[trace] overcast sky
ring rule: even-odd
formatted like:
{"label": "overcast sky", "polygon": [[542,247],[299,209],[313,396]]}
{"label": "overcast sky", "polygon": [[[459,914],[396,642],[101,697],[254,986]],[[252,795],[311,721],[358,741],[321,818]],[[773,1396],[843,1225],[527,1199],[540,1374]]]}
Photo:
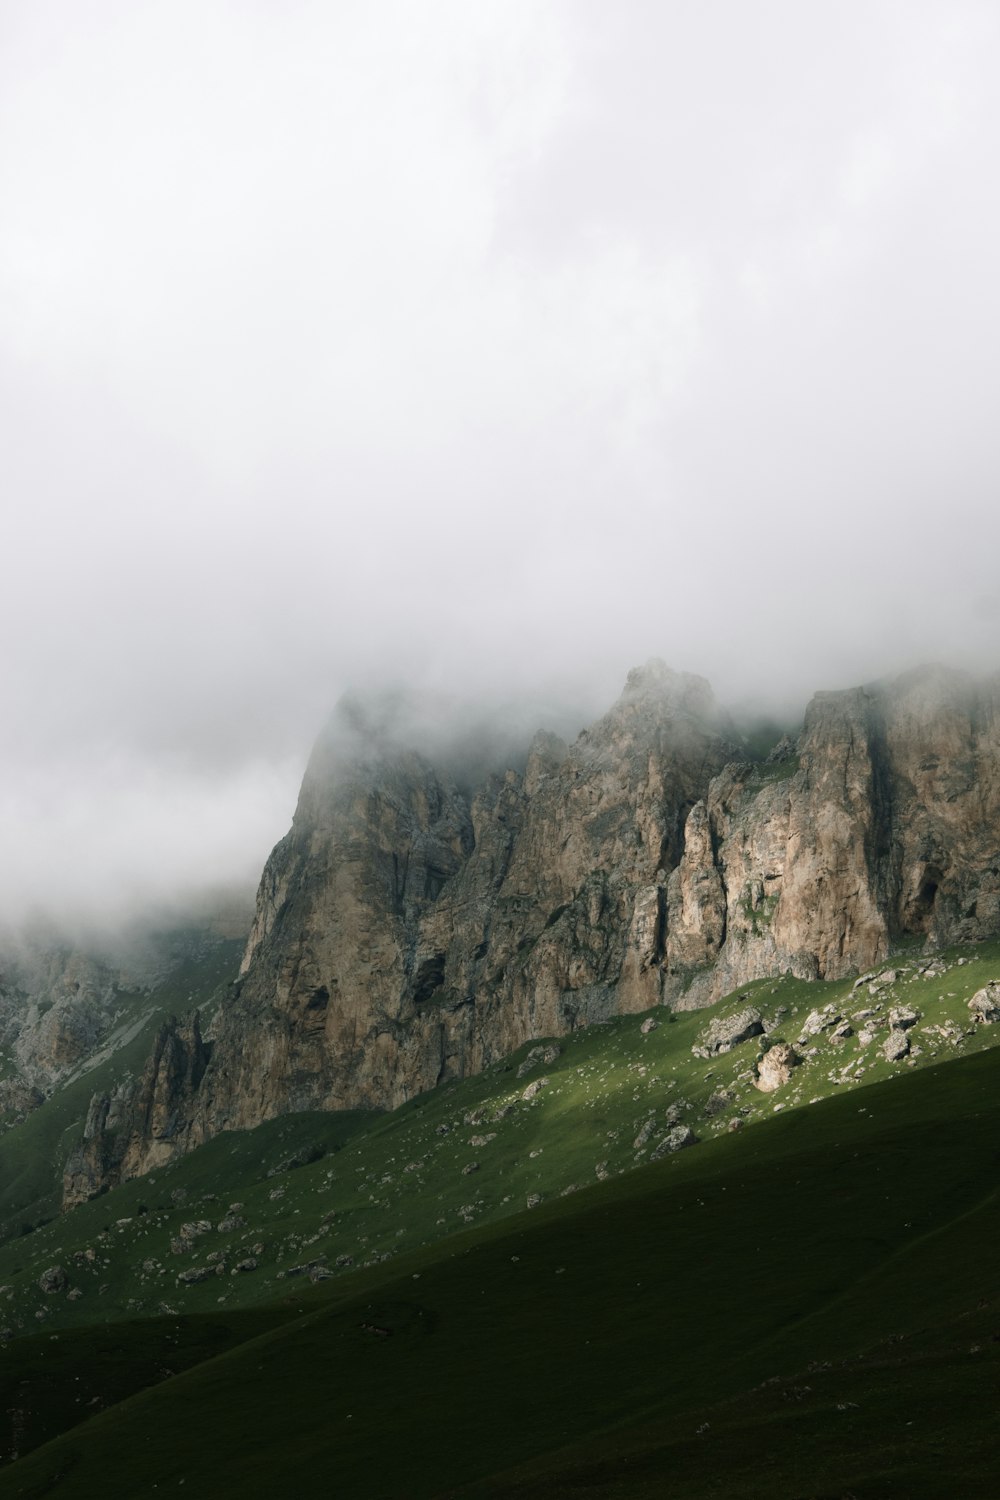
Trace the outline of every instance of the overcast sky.
{"label": "overcast sky", "polygon": [[605,708],[631,666],[653,654],[710,678],[721,698],[788,704],[928,658],[1000,667],[1000,206],[1000,7],[961,0],[340,0],[0,0],[0,378],[3,672],[0,735],[0,905],[5,913],[116,908],[230,879],[251,880],[289,820],[309,743],[343,689],[402,678],[421,688],[500,701],[528,693]]}

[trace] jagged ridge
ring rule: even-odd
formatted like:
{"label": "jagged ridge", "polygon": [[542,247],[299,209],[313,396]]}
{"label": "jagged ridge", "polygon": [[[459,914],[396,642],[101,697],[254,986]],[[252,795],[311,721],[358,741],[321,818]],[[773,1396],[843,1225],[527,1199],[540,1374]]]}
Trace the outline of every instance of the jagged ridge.
{"label": "jagged ridge", "polygon": [[[215,1136],[293,1110],[392,1107],[446,1079],[472,1074],[534,1037],[552,1035],[657,1004],[695,1006],[770,973],[835,979],[883,960],[893,945],[909,939],[932,946],[978,940],[1000,931],[1000,743],[997,684],[934,668],[882,685],[814,697],[797,746],[788,745],[765,767],[740,761],[734,734],[704,681],[653,663],[632,673],[616,707],[569,747],[550,734],[537,737],[523,772],[490,777],[470,800],[449,776],[351,703],[337,716],[312,755],[291,830],[267,862],[240,982],[220,1012],[210,1060],[164,1069],[154,1056],[131,1096],[119,1100],[114,1142],[93,1115],[88,1169],[66,1183],[69,1202]],[[191,1049],[179,1031],[159,1056]]]}

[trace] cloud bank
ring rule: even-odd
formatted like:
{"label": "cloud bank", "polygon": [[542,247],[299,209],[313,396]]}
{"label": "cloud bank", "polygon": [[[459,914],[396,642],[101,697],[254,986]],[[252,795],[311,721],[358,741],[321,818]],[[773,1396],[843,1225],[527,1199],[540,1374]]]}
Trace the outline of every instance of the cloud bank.
{"label": "cloud bank", "polygon": [[1000,373],[1000,207],[992,185],[1000,133],[1000,19],[990,3],[644,3],[377,0],[371,4],[126,3],[10,0],[0,17],[0,402],[3,427],[3,722],[0,728],[0,903],[9,916],[37,908],[123,907],[254,872],[289,820],[308,744],[342,690],[397,682],[488,703],[525,698],[599,712],[617,693],[628,667],[654,653],[711,679],[721,697],[788,709],[809,694],[937,658],[980,669],[1000,667],[996,407]]}

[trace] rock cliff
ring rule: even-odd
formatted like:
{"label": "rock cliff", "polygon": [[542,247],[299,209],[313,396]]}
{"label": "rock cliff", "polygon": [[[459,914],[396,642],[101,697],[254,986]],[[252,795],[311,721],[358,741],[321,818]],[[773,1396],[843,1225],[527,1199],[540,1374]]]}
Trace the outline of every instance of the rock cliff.
{"label": "rock cliff", "polygon": [[679,1003],[701,1003],[752,979],[788,969],[800,976],[834,979],[879,962],[901,940],[922,940],[929,948],[979,939],[1000,931],[1000,683],[995,677],[980,685],[959,673],[928,667],[881,687],[815,695],[797,746],[769,765],[729,765],[689,814],[683,857],[670,879],[668,895],[667,992]]}
{"label": "rock cliff", "polygon": [[444,1080],[474,1072],[533,1037],[557,1035],[624,1011],[701,1004],[753,978],[789,969],[801,976],[834,978],[881,961],[895,942],[969,942],[1000,929],[1000,688],[939,669],[926,669],[888,685],[815,696],[797,744],[783,743],[765,764],[746,763],[705,682],[652,663],[630,675],[620,702],[570,746],[547,733],[536,737],[522,771],[487,777],[471,795],[356,702],[345,703],[312,754],[292,826],[266,865],[241,975],[215,1024],[211,1053],[196,1031],[166,1041],[127,1100],[95,1100],[86,1140],[67,1177],[67,1198],[76,1202],[109,1180],[143,1171],[216,1134],[292,1110],[394,1106]]}

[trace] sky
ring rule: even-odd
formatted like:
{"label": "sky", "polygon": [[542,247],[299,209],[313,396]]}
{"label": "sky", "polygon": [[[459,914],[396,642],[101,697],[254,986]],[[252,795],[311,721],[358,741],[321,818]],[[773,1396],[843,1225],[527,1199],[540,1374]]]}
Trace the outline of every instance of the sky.
{"label": "sky", "polygon": [[0,0],[0,702],[0,910],[5,918],[124,913],[254,880],[289,822],[309,746],[341,692],[404,682],[429,699],[587,720],[614,700],[630,667],[654,655],[709,678],[723,702],[797,713],[813,690],[846,686],[936,659],[979,671],[1000,668],[1000,275],[1000,8],[968,0],[293,0]]}

